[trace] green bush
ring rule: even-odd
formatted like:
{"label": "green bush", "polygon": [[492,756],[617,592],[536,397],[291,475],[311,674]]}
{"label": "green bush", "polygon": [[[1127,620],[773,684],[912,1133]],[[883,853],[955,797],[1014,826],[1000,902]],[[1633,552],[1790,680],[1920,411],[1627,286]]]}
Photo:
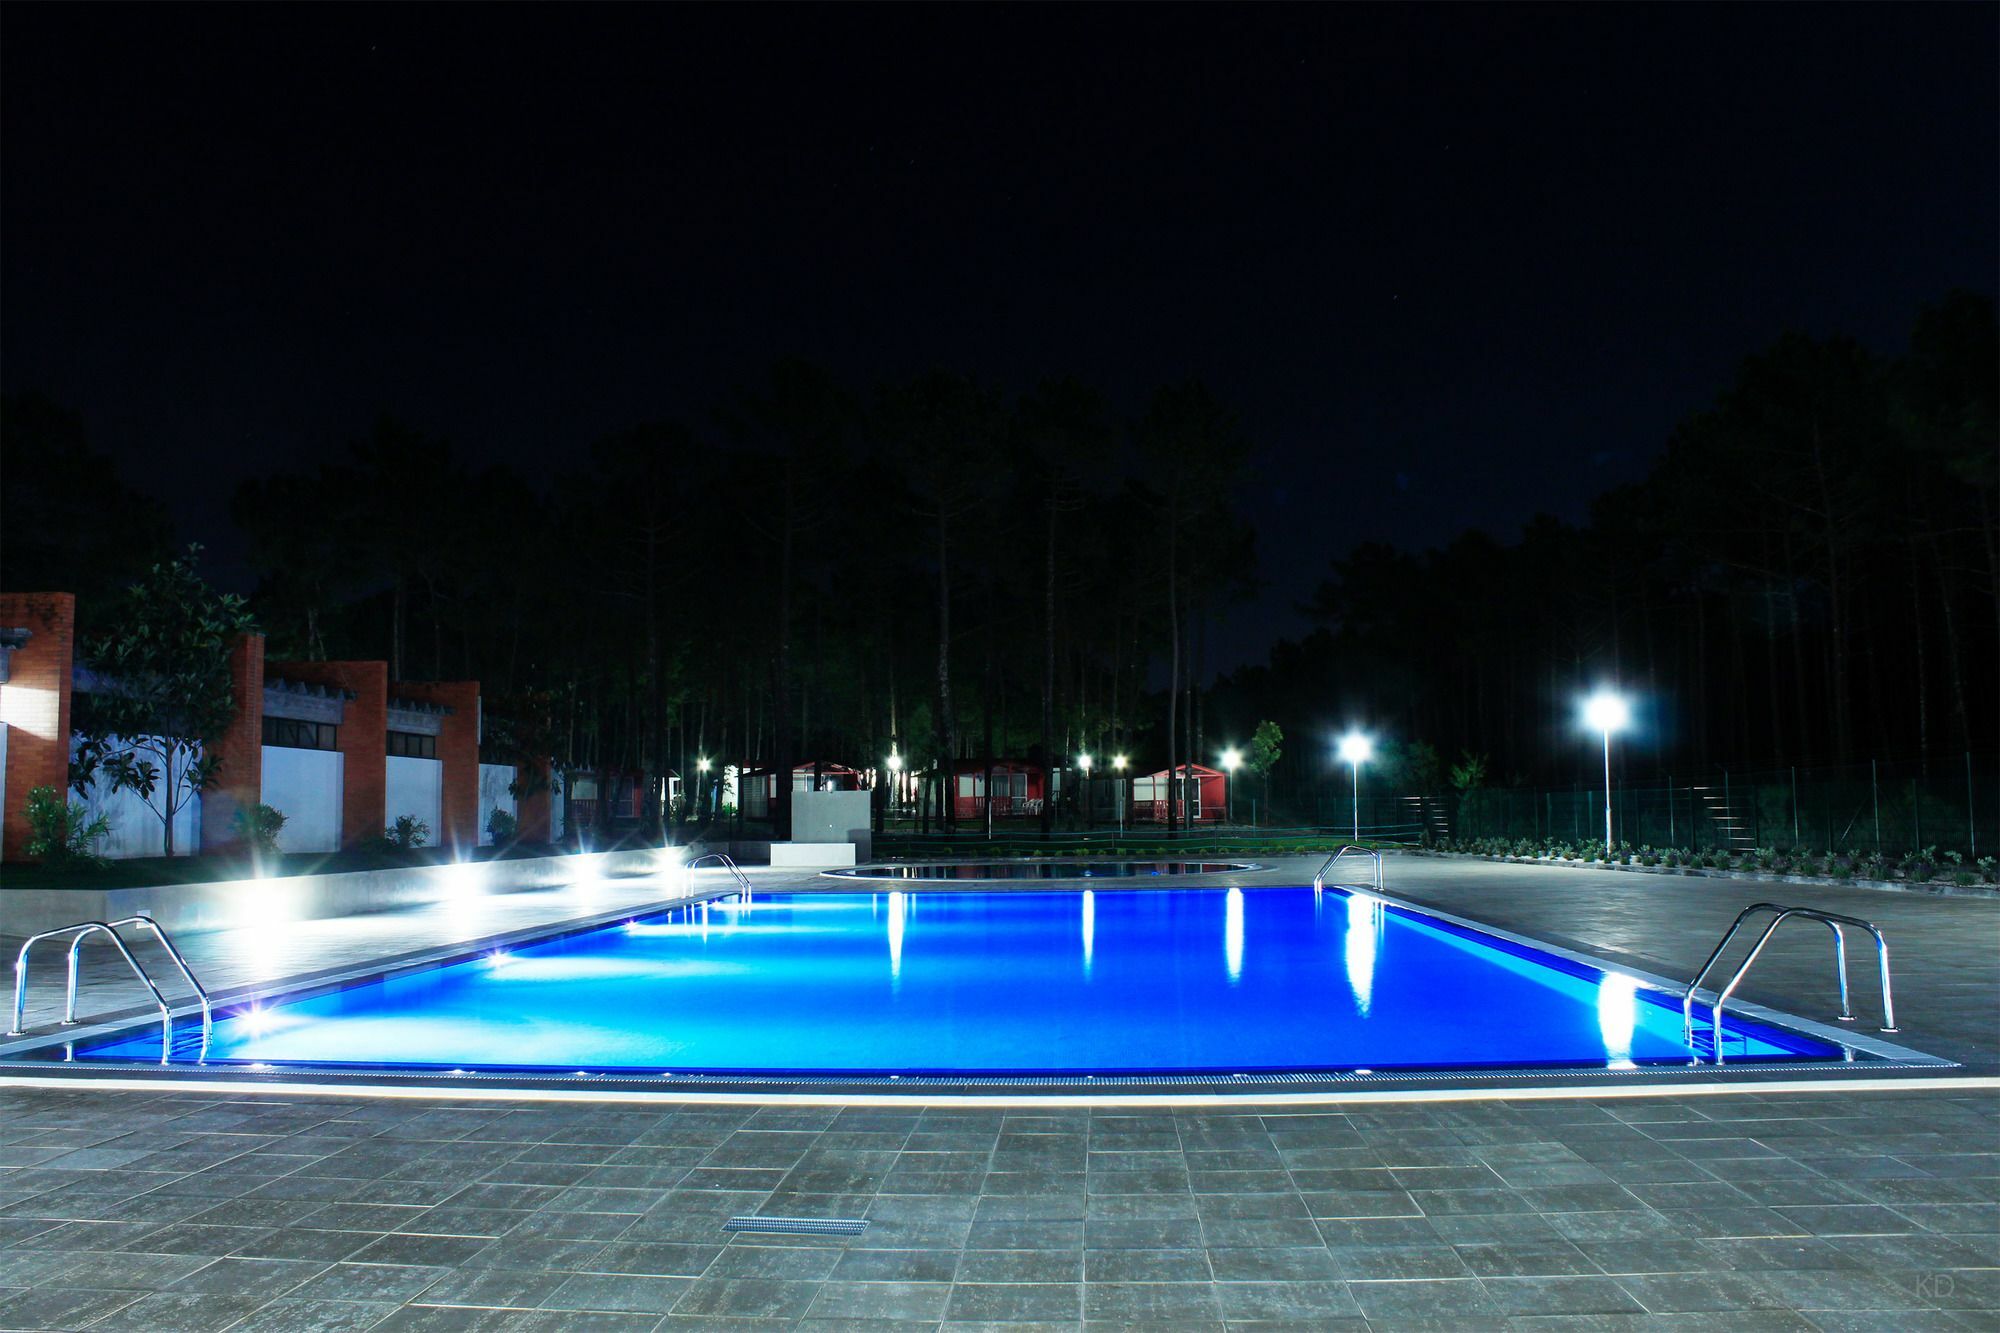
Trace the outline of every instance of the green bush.
{"label": "green bush", "polygon": [[102,867],[107,859],[95,851],[95,843],[109,834],[109,819],[102,816],[92,819],[87,808],[79,803],[67,803],[53,786],[39,786],[29,792],[26,810],[31,832],[26,848],[27,854],[48,864]]}
{"label": "green bush", "polygon": [[267,803],[238,808],[232,818],[232,829],[236,837],[258,855],[275,855],[280,851],[278,837],[288,817]]}
{"label": "green bush", "polygon": [[514,840],[518,831],[518,820],[516,815],[496,806],[489,815],[486,825],[487,830],[496,844],[507,844]]}
{"label": "green bush", "polygon": [[431,832],[428,823],[409,815],[400,815],[393,824],[385,829],[385,841],[391,849],[402,851],[413,850],[424,845]]}

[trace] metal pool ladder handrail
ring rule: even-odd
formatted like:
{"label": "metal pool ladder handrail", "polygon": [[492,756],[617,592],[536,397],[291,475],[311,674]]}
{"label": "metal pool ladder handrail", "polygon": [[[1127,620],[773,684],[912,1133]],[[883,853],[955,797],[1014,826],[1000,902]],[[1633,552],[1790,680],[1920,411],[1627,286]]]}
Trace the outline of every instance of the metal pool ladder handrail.
{"label": "metal pool ladder handrail", "polygon": [[743,901],[750,902],[752,894],[752,883],[729,855],[718,852],[711,852],[696,858],[685,865],[684,870],[690,873],[705,862],[714,861],[728,870],[738,884],[740,895]]}
{"label": "metal pool ladder handrail", "polygon": [[1711,1011],[1712,1039],[1717,1060],[1722,1058],[1722,1009],[1784,920],[1794,916],[1820,921],[1832,930],[1835,941],[1835,957],[1841,1006],[1840,1022],[1853,1022],[1855,1018],[1850,1004],[1843,925],[1866,930],[1876,942],[1884,1018],[1883,1033],[1896,1033],[1888,949],[1883,934],[1874,923],[1858,918],[1811,908],[1761,902],[1743,909],[1683,993],[1684,1041],[1693,1044],[1693,1007],[1696,991],[1748,918],[1761,913],[1773,913],[1773,918],[1727,984],[1720,990]]}
{"label": "metal pool ladder handrail", "polygon": [[212,1033],[212,1008],[209,996],[165,931],[151,917],[140,915],[111,922],[95,921],[82,922],[36,934],[24,942],[16,958],[14,1006],[9,1036],[23,1035],[30,952],[35,944],[48,939],[70,935],[64,1025],[75,1024],[78,986],[78,951],[83,940],[94,933],[104,933],[150,993],[162,1017],[164,1042],[170,1047],[174,1018],[170,1004],[146,968],[136,959],[118,932],[118,926],[141,925],[152,931],[196,994],[201,1009],[204,1040]]}
{"label": "metal pool ladder handrail", "polygon": [[1373,860],[1374,886],[1379,893],[1384,887],[1381,855],[1379,851],[1358,843],[1348,843],[1340,846],[1326,861],[1314,876],[1313,885],[1315,892],[1323,891],[1325,876],[1342,857],[1351,853],[1367,856]]}

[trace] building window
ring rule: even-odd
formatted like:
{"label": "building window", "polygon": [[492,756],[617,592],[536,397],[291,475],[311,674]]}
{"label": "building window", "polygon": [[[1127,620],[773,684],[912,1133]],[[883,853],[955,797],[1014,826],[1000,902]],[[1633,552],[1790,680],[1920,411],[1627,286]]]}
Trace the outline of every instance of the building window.
{"label": "building window", "polygon": [[387,752],[388,756],[428,759],[436,759],[436,735],[389,731],[387,735]]}
{"label": "building window", "polygon": [[262,720],[262,743],[267,746],[329,751],[337,749],[338,727],[333,724],[265,716]]}

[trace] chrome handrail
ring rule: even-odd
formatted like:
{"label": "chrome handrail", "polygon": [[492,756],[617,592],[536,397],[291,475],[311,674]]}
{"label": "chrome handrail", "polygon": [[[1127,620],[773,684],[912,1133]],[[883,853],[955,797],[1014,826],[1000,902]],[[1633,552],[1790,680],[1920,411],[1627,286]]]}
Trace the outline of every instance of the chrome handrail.
{"label": "chrome handrail", "polygon": [[1325,876],[1338,860],[1352,852],[1370,857],[1373,863],[1375,889],[1379,892],[1384,888],[1381,853],[1373,848],[1357,843],[1348,843],[1340,846],[1323,864],[1313,878],[1313,888],[1316,893],[1323,891]]}
{"label": "chrome handrail", "polygon": [[746,903],[751,901],[752,891],[751,882],[732,858],[726,854],[713,852],[698,857],[684,865],[683,870],[690,874],[705,862],[714,861],[728,870],[738,884],[740,897]]}
{"label": "chrome handrail", "polygon": [[[108,926],[115,933],[120,926],[141,926],[151,931],[194,993],[201,1009],[204,1039],[212,1035],[213,1022],[210,996],[166,931],[150,915],[139,914],[109,922]],[[76,989],[76,952],[83,936],[79,935],[71,944],[70,955],[68,1008],[70,1020],[73,1021]]]}
{"label": "chrome handrail", "polygon": [[1717,1063],[1722,1061],[1722,1014],[1724,1007],[1781,924],[1793,915],[1822,922],[1834,932],[1835,958],[1841,1006],[1839,1021],[1854,1022],[1849,995],[1843,925],[1866,930],[1876,942],[1884,1021],[1883,1033],[1896,1033],[1888,947],[1881,930],[1871,921],[1818,909],[1762,902],[1746,907],[1737,917],[1683,993],[1684,1040],[1692,1047],[1694,1035],[1693,1008],[1696,992],[1746,921],[1756,914],[1773,913],[1773,918],[1727,984],[1718,992],[1711,1010],[1712,1042]]}
{"label": "chrome handrail", "polygon": [[132,954],[110,924],[100,921],[88,921],[43,932],[26,939],[17,955],[15,966],[15,995],[12,1025],[6,1036],[23,1035],[27,981],[27,965],[32,947],[41,941],[75,933],[71,951],[71,976],[64,1025],[74,1025],[75,975],[75,945],[90,934],[100,932],[108,937],[134,973],[149,990],[161,1015],[166,1044],[170,1046],[173,1021],[171,1007],[153,980]]}

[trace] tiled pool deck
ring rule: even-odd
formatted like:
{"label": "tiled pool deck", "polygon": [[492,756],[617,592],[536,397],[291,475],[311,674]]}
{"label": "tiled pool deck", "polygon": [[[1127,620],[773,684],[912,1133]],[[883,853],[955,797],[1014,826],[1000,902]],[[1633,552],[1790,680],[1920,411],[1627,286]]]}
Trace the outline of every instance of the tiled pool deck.
{"label": "tiled pool deck", "polygon": [[[11,1087],[0,1081],[0,1329],[939,1329],[1992,1328],[2000,1324],[2000,1095],[1970,1086],[1912,1093],[1816,1092],[1286,1107],[1092,1109],[741,1105],[582,1106]],[[1740,906],[1766,896],[1809,902],[1878,919],[1895,947],[1902,1043],[1966,1062],[1970,1074],[2000,1071],[2000,902],[1403,858],[1390,866],[1391,893],[1670,975],[1691,972]],[[190,960],[217,989],[580,915],[576,897],[523,893],[477,908],[396,914],[272,933],[190,937]],[[1825,940],[1804,931],[1753,974],[1752,999],[1811,1016],[1831,1003]],[[740,1213],[868,1219],[858,1237],[724,1234],[722,1220]],[[622,907],[636,888],[601,887],[582,912]],[[1309,863],[1239,882],[1300,883]],[[1857,958],[1856,999],[1865,1018],[1875,1007]]]}

